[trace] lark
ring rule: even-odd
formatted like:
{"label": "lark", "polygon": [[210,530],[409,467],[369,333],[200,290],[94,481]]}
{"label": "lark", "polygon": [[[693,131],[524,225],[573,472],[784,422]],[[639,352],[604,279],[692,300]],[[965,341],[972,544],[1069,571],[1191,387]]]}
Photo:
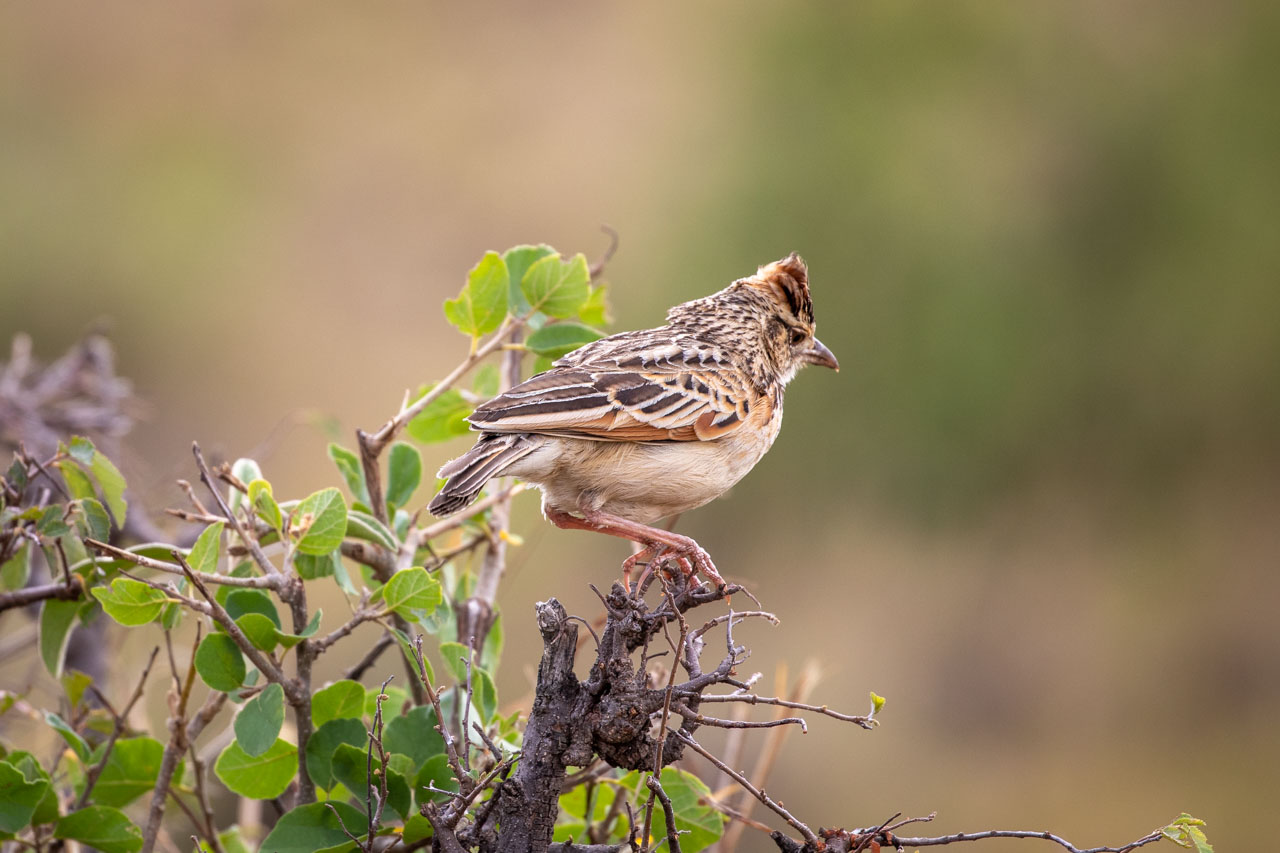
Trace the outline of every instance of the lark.
{"label": "lark", "polygon": [[672,307],[662,327],[621,333],[591,342],[556,361],[553,366],[478,407],[467,420],[481,433],[474,447],[438,471],[447,482],[427,507],[436,516],[452,515],[471,503],[491,477],[514,476],[540,487],[544,517],[559,528],[597,531],[637,542],[641,549],[622,564],[627,585],[632,567],[670,557],[722,588],[725,583],[707,552],[694,539],[652,525],[715,500],[744,477],[773,445],[782,424],[784,390],[803,365],[814,364],[838,370],[837,358],[816,337],[806,263],[794,252],[714,294]]}

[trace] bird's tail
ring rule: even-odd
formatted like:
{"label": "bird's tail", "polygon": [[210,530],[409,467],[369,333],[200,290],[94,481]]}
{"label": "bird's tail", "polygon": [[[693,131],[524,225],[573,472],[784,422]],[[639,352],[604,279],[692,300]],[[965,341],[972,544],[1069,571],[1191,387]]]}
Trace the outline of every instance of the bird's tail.
{"label": "bird's tail", "polygon": [[488,480],[501,474],[505,469],[537,448],[539,444],[524,434],[488,434],[483,435],[469,451],[444,465],[436,476],[448,479],[441,490],[429,503],[428,510],[434,515],[440,517],[451,515],[463,509],[473,501]]}

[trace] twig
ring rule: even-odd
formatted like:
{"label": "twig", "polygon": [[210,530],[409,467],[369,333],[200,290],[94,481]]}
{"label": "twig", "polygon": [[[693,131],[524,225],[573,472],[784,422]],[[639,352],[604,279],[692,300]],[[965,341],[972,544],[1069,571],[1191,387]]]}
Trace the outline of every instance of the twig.
{"label": "twig", "polygon": [[[186,573],[180,565],[159,560],[119,548],[113,545],[87,537],[83,542],[96,550],[113,557],[131,562],[139,566],[157,570],[171,575],[185,576]],[[199,572],[198,574],[203,581],[216,584],[245,588],[279,590],[285,579],[280,575],[244,577]]]}
{"label": "twig", "polygon": [[523,326],[525,319],[509,316],[488,341],[478,346],[452,371],[429,391],[416,401],[404,404],[397,414],[373,434],[357,429],[357,436],[366,483],[372,508],[376,517],[382,522],[387,523],[387,516],[378,458],[386,447],[408,423],[484,358],[499,348],[510,334]]}
{"label": "twig", "polygon": [[666,830],[666,837],[669,849],[674,853],[681,853],[677,831],[675,827],[675,818],[672,803],[655,776],[649,776],[646,783],[652,795],[656,796],[661,804],[665,818]]}
{"label": "twig", "polygon": [[819,840],[813,830],[793,816],[787,809],[767,795],[763,790],[757,788],[740,773],[724,764],[712,753],[696,742],[692,737],[681,731],[676,731],[675,735],[727,775],[782,818],[802,835],[807,843],[816,845]]}
{"label": "twig", "polygon": [[437,729],[441,735],[446,748],[447,761],[459,784],[460,791],[464,794],[470,793],[474,781],[463,769],[458,757],[453,735],[446,724],[438,696],[427,675],[422,646],[423,637],[419,634],[415,636],[414,649],[419,678],[436,715]]}
{"label": "twig", "polygon": [[684,703],[672,703],[672,710],[686,719],[702,725],[728,729],[743,729],[770,728],[786,725],[799,725],[803,733],[807,733],[807,723],[800,717],[786,717],[763,721],[736,720],[707,717],[690,709]]}
{"label": "twig", "polygon": [[248,549],[259,569],[267,576],[281,573],[267,558],[256,538],[251,535],[223,498],[215,483],[198,444],[193,441],[192,450],[203,482],[212,494],[220,510],[233,526],[243,543]]}
{"label": "twig", "polygon": [[99,695],[103,702],[113,716],[113,729],[106,743],[102,757],[86,774],[84,789],[70,811],[80,810],[86,805],[119,737],[127,724],[127,718],[142,694],[150,672],[160,649],[157,645],[151,653],[135,688],[123,710],[117,713],[106,700],[105,696]]}
{"label": "twig", "polygon": [[1071,853],[1124,853],[1160,840],[1164,836],[1159,830],[1120,847],[1108,847],[1078,848],[1059,836],[1047,831],[1024,831],[990,830],[973,833],[960,833],[936,837],[913,837],[893,836],[895,842],[907,847],[917,847],[938,846],[954,843],[983,840],[993,838],[1036,838],[1051,841],[1061,846]]}
{"label": "twig", "polygon": [[819,713],[840,720],[853,723],[867,730],[874,728],[874,724],[869,717],[861,715],[850,715],[834,711],[824,705],[820,706],[787,700],[776,697],[764,697],[749,693],[736,693],[732,694],[704,694],[699,697],[702,702],[722,703],[727,702],[739,702],[753,705],[758,704],[771,705]]}
{"label": "twig", "polygon": [[50,599],[54,599],[67,601],[79,599],[83,591],[80,585],[67,586],[63,581],[44,585],[28,587],[10,592],[0,593],[0,612],[13,608],[26,606],[33,603]]}
{"label": "twig", "polygon": [[299,694],[298,685],[288,678],[275,662],[253,644],[204,584],[199,573],[193,572],[182,553],[175,551],[170,552],[178,562],[187,577],[206,600],[210,616],[221,625],[255,666],[271,681],[281,684],[293,705],[298,701]]}

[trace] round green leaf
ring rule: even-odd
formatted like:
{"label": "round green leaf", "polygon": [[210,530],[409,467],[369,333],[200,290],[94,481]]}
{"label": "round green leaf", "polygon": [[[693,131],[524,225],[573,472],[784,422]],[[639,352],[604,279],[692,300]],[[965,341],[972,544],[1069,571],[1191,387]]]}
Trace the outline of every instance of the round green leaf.
{"label": "round green leaf", "polygon": [[389,504],[398,507],[404,506],[410,499],[421,482],[422,470],[421,456],[416,448],[404,442],[397,442],[391,446],[388,465],[389,473],[386,499]]}
{"label": "round green leaf", "polygon": [[311,495],[301,501],[293,514],[294,529],[305,530],[297,545],[297,551],[317,556],[329,553],[340,546],[347,527],[347,507],[338,488],[327,488]]}
{"label": "round green leaf", "polygon": [[312,697],[312,725],[320,726],[332,719],[348,718],[359,719],[363,716],[365,692],[364,686],[353,680],[341,680],[316,692]]}
{"label": "round green leaf", "polygon": [[262,590],[243,588],[231,591],[225,598],[224,606],[232,620],[237,620],[244,615],[250,613],[260,614],[268,618],[275,628],[281,628],[282,624],[276,608],[268,593]]}
{"label": "round green leaf", "polygon": [[255,799],[271,799],[283,793],[297,773],[297,747],[281,739],[277,739],[266,751],[256,756],[248,755],[237,741],[233,741],[220,754],[215,765],[215,773],[227,788],[239,795]]}
{"label": "round green leaf", "polygon": [[[342,742],[335,750],[332,759],[332,771],[333,777],[362,799],[368,787],[368,777],[369,758],[367,746],[359,747]],[[387,805],[401,820],[409,814],[410,798],[410,791],[408,783],[404,776],[388,768],[384,770],[388,786]],[[376,753],[371,760],[375,771],[382,768]],[[377,784],[376,777],[373,784]]]}
{"label": "round green leaf", "polygon": [[[472,408],[457,390],[452,388],[444,391],[411,420],[406,429],[410,436],[421,443],[431,443],[443,441],[470,432],[470,424],[464,419],[472,413]],[[433,386],[425,386],[415,398],[419,398],[429,392]]]}
{"label": "round green leaf", "polygon": [[422,567],[414,567],[396,572],[383,588],[383,601],[388,609],[412,617],[411,610],[434,610],[443,600],[441,584]]}
{"label": "round green leaf", "polygon": [[[94,804],[108,806],[123,807],[154,789],[163,758],[164,746],[159,741],[149,737],[118,739],[91,794]],[[104,747],[100,746],[93,755],[91,763],[99,762]],[[179,779],[182,771],[178,767],[173,775]],[[77,789],[83,790],[82,783]]]}
{"label": "round green leaf", "polygon": [[277,628],[269,618],[259,613],[248,613],[235,620],[236,624],[256,648],[265,651],[272,651],[277,643],[278,633]]}
{"label": "round green leaf", "polygon": [[140,829],[117,808],[98,805],[76,811],[57,821],[54,830],[54,838],[74,840],[105,853],[135,853],[143,847],[143,837]]}
{"label": "round green leaf", "polygon": [[208,526],[199,536],[187,557],[188,564],[195,572],[204,573],[212,573],[216,572],[220,551],[220,540],[225,524],[220,521]]}
{"label": "round green leaf", "polygon": [[434,709],[428,706],[419,706],[410,710],[407,714],[390,719],[385,726],[383,736],[383,744],[388,753],[405,755],[411,759],[415,769],[419,768],[432,756],[445,754],[445,748],[443,738],[436,729],[437,719]]}
{"label": "round green leaf", "polygon": [[139,581],[128,578],[116,578],[111,583],[109,588],[93,587],[90,591],[98,599],[109,616],[122,625],[130,627],[146,624],[159,616],[165,605],[167,599],[164,593]]}
{"label": "round green leaf", "polygon": [[43,603],[40,618],[40,653],[47,670],[55,677],[61,677],[67,644],[82,602],[50,599]]}
{"label": "round green leaf", "polygon": [[503,258],[490,250],[469,273],[467,282],[457,298],[445,301],[444,308],[446,319],[463,333],[474,337],[492,332],[498,328],[507,312],[509,273]]}
{"label": "round green leaf", "polygon": [[235,690],[243,683],[247,670],[243,656],[235,641],[226,633],[211,633],[202,640],[195,656],[195,665],[198,673],[209,687],[224,692]]}
{"label": "round green leaf", "polygon": [[541,311],[553,317],[567,318],[576,314],[585,306],[590,294],[588,265],[584,255],[578,254],[568,261],[562,261],[557,255],[549,255],[533,263],[525,273],[521,282],[521,290],[533,310]]}
{"label": "round green leaf", "polygon": [[308,740],[306,748],[307,766],[308,774],[316,785],[327,789],[332,787],[335,781],[332,771],[333,754],[341,744],[349,744],[356,747],[363,747],[367,742],[367,732],[361,720],[348,718],[330,720],[319,726]]}
{"label": "round green leaf", "polygon": [[0,761],[0,832],[15,833],[29,824],[41,800],[49,790],[49,782],[42,779],[28,780],[21,770],[6,761]]}
{"label": "round green leaf", "polygon": [[574,322],[560,322],[544,326],[531,334],[525,342],[526,347],[537,354],[554,360],[590,342],[602,337],[601,333],[585,325]]}
{"label": "round green leaf", "polygon": [[247,756],[254,757],[262,755],[276,742],[283,724],[285,715],[283,688],[277,683],[271,683],[256,696],[247,702],[235,719],[234,728],[237,741]]}
{"label": "round green leaf", "polygon": [[367,816],[344,802],[317,802],[300,806],[283,815],[263,841],[260,849],[272,853],[310,853],[343,844],[350,840],[342,828],[343,824],[359,837],[361,828],[367,827]]}

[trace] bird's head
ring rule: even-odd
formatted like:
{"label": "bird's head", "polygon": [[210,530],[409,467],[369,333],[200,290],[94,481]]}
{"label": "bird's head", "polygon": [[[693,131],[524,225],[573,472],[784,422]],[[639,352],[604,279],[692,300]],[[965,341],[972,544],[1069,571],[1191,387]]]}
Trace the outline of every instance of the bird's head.
{"label": "bird's head", "polygon": [[793,252],[787,257],[760,267],[754,276],[738,280],[730,287],[763,298],[758,301],[762,308],[763,342],[766,354],[783,383],[789,381],[801,367],[807,364],[815,364],[838,370],[839,366],[836,356],[814,336],[815,326],[813,307],[807,280],[807,267],[799,255]]}

